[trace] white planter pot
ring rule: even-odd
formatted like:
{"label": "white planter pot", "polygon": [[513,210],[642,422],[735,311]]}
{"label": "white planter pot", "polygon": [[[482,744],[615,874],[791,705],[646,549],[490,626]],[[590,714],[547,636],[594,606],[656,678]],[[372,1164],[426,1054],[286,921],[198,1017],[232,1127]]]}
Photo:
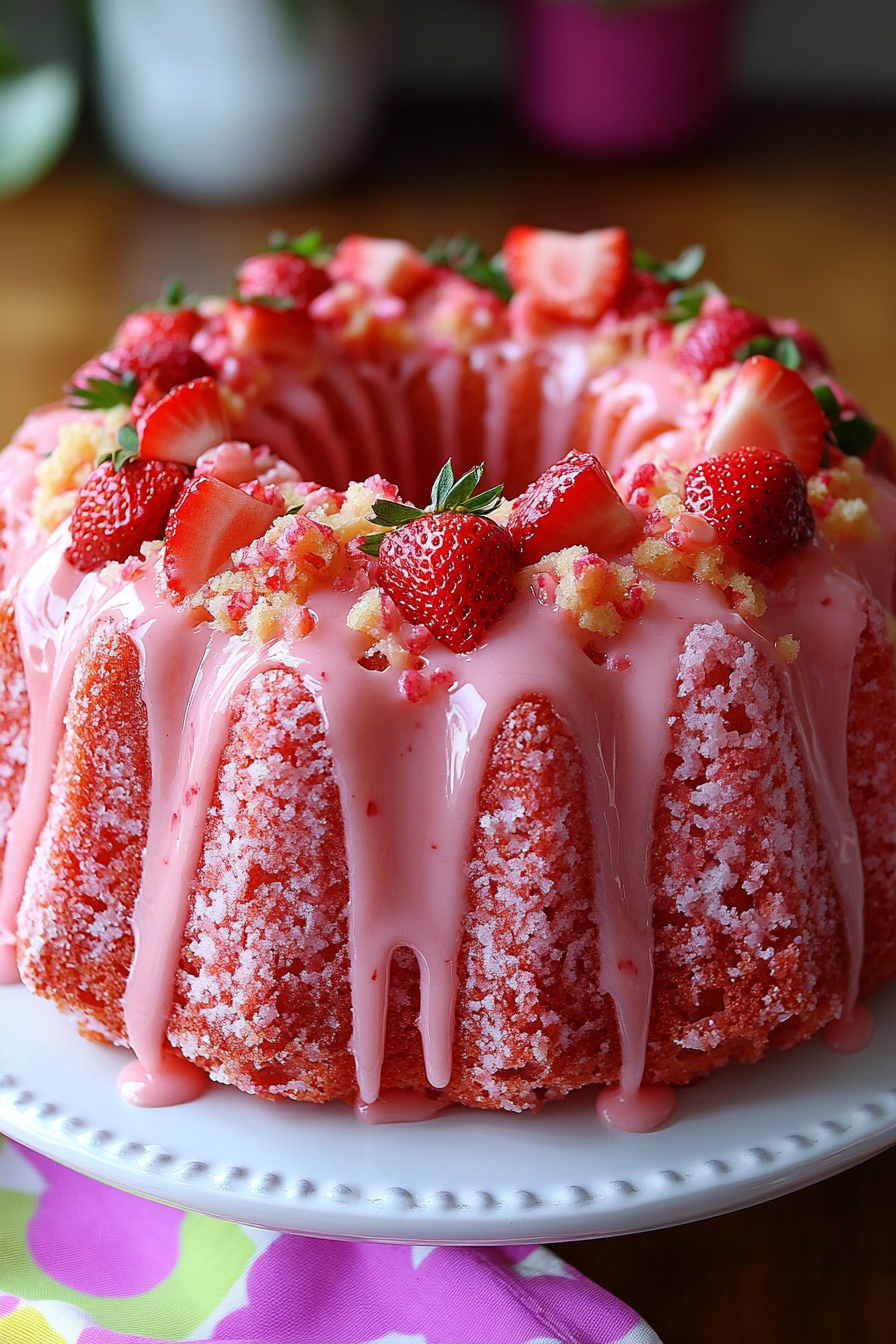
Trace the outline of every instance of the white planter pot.
{"label": "white planter pot", "polygon": [[359,149],[372,123],[380,85],[380,32],[383,0],[308,0],[291,8],[301,13],[301,22],[291,21],[288,0],[92,0],[97,40],[100,107],[108,135],[126,165],[142,180],[165,192],[191,200],[217,202],[257,200],[315,188],[341,170]]}

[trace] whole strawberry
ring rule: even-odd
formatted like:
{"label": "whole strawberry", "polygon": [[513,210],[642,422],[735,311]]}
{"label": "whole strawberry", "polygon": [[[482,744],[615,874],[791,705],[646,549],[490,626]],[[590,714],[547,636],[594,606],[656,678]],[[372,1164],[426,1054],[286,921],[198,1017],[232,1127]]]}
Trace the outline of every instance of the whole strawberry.
{"label": "whole strawberry", "polygon": [[503,486],[474,495],[483,473],[483,466],[474,467],[455,483],[450,461],[443,468],[433,488],[431,503],[426,511],[392,501],[378,499],[374,506],[374,520],[392,530],[368,537],[362,545],[365,553],[379,557],[378,584],[410,622],[424,626],[453,651],[460,654],[477,647],[514,597],[517,552],[505,528],[484,516],[496,506]]}
{"label": "whole strawberry", "polygon": [[288,251],[258,253],[246,259],[237,270],[236,285],[238,296],[245,301],[260,298],[284,300],[304,309],[316,297],[331,286],[326,272],[306,258]]}
{"label": "whole strawberry", "polygon": [[161,539],[168,515],[173,507],[189,474],[189,469],[177,463],[132,457],[117,468],[113,461],[107,461],[95,469],[80,488],[71,519],[71,542],[65,557],[78,570],[88,572],[99,568],[109,561],[123,562],[130,556],[138,555],[143,542]]}
{"label": "whole strawberry", "polygon": [[704,302],[703,310],[676,355],[675,363],[697,382],[702,384],[715,370],[733,362],[737,352],[759,336],[771,336],[771,329],[765,319],[745,308],[732,305],[721,296],[714,296]]}
{"label": "whole strawberry", "polygon": [[699,464],[690,471],[685,482],[684,502],[686,509],[707,519],[713,526],[720,541],[736,550],[746,560],[756,564],[771,565],[812,538],[815,530],[814,516],[808,501],[805,481],[797,466],[782,454],[766,449],[744,447]]}

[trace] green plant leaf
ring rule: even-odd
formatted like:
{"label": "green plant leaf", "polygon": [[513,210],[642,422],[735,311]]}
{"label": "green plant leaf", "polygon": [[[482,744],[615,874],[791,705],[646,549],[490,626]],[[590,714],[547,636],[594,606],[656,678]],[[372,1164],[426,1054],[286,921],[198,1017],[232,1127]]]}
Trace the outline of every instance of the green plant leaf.
{"label": "green plant leaf", "polygon": [[826,384],[819,384],[812,389],[815,397],[831,425],[831,438],[843,454],[853,457],[862,457],[868,452],[878,435],[879,427],[865,417],[851,414],[844,418],[842,409],[832,389]]}
{"label": "green plant leaf", "polygon": [[878,426],[861,416],[854,416],[849,418],[842,418],[834,428],[834,433],[839,448],[847,456],[861,457],[867,453],[878,435]]}
{"label": "green plant leaf", "polygon": [[431,494],[431,506],[436,511],[442,510],[445,506],[445,501],[454,484],[452,462],[450,457],[441,470],[435,481]]}
{"label": "green plant leaf", "polygon": [[832,389],[826,384],[819,384],[812,389],[815,397],[824,413],[832,424],[836,424],[842,415],[839,403]]}
{"label": "green plant leaf", "polygon": [[789,369],[797,370],[801,367],[802,359],[799,349],[791,337],[776,338],[772,335],[761,335],[754,338],[735,352],[735,359],[742,362],[756,355],[763,355],[773,359]]}
{"label": "green plant leaf", "polygon": [[122,405],[130,406],[139,387],[139,381],[132,372],[124,372],[119,381],[90,377],[84,385],[72,385],[67,398],[70,405],[80,410],[107,410]]}
{"label": "green plant leaf", "polygon": [[513,296],[513,290],[508,279],[501,254],[489,259],[478,242],[467,235],[437,238],[422,255],[433,265],[451,269],[483,287],[491,290],[506,302]]}
{"label": "green plant leaf", "polygon": [[698,273],[705,260],[706,250],[702,245],[694,244],[684,249],[675,261],[661,261],[643,249],[633,249],[632,258],[635,267],[653,274],[660,280],[684,285]]}
{"label": "green plant leaf", "polygon": [[443,511],[451,511],[465,506],[481,480],[484,470],[484,464],[473,467],[457,480],[445,499],[443,507]]}
{"label": "green plant leaf", "polygon": [[382,526],[392,528],[400,526],[422,516],[424,511],[416,507],[387,499],[379,499],[374,502],[373,509],[373,520]]}
{"label": "green plant leaf", "polygon": [[360,550],[365,554],[373,558],[378,558],[382,542],[386,534],[384,531],[366,536],[360,544]]}
{"label": "green plant leaf", "polygon": [[159,306],[165,308],[178,308],[183,304],[185,296],[185,287],[182,278],[176,275],[171,275],[163,284],[159,298]]}
{"label": "green plant leaf", "polygon": [[471,497],[466,502],[465,511],[477,514],[485,514],[491,512],[499,501],[504,488],[503,483],[482,493]]}
{"label": "green plant leaf", "polygon": [[287,251],[321,264],[330,259],[333,250],[327,248],[323,233],[319,228],[313,228],[295,237],[291,237],[281,230],[275,230],[268,236],[268,250],[275,252]]}
{"label": "green plant leaf", "polygon": [[120,470],[125,463],[139,454],[139,438],[135,427],[129,423],[120,428],[116,436],[117,446],[114,450],[100,453],[97,459],[97,466],[111,461],[115,470]]}
{"label": "green plant leaf", "polygon": [[662,320],[674,323],[690,320],[698,316],[704,299],[710,295],[717,295],[722,292],[712,281],[704,280],[693,286],[685,287],[672,291],[669,295],[669,308],[662,316]]}

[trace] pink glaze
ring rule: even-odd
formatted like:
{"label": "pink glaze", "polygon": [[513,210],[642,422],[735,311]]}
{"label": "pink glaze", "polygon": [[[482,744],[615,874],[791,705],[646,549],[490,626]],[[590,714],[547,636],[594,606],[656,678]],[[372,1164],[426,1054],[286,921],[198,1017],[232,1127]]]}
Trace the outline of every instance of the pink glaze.
{"label": "pink glaze", "polygon": [[14,942],[0,942],[0,984],[16,984],[20,979],[17,966]]}
{"label": "pink glaze", "polygon": [[121,1069],[118,1078],[118,1086],[123,1099],[133,1106],[154,1108],[182,1104],[196,1099],[206,1091],[210,1083],[208,1075],[171,1051],[165,1057],[163,1071],[149,1073],[137,1059]]}
{"label": "pink glaze", "polygon": [[870,1011],[863,1003],[857,1002],[838,1019],[828,1023],[822,1032],[822,1040],[829,1049],[837,1053],[847,1054],[858,1053],[865,1049],[873,1036],[874,1028],[874,1019]]}
{"label": "pink glaze", "polygon": [[[662,581],[647,613],[605,644],[614,661],[599,667],[581,651],[590,637],[529,594],[519,596],[485,643],[468,655],[454,655],[436,642],[426,650],[427,671],[443,671],[451,687],[414,704],[398,692],[396,670],[374,675],[359,665],[366,641],[345,623],[356,594],[320,589],[309,601],[318,623],[312,635],[297,643],[274,642],[261,649],[215,633],[157,597],[148,566],[134,581],[105,584],[98,573],[81,577],[65,562],[66,528],[39,547],[23,510],[33,479],[33,456],[13,458],[0,482],[25,542],[12,568],[17,624],[32,711],[32,731],[21,803],[12,821],[0,899],[0,971],[10,969],[9,945],[31,858],[44,821],[76,658],[95,620],[111,615],[129,630],[141,653],[152,771],[150,819],[142,884],[134,913],[135,953],[125,996],[126,1033],[139,1060],[122,1074],[122,1092],[137,1105],[170,1104],[195,1086],[197,1072],[167,1048],[167,1024],[188,906],[234,697],[260,670],[293,667],[313,694],[327,731],[343,808],[351,897],[349,924],[354,1053],[363,1118],[379,1104],[392,953],[403,946],[415,952],[421,975],[420,1029],[428,1083],[439,1090],[451,1079],[456,975],[472,827],[492,741],[510,709],[525,696],[544,695],[570,727],[582,751],[594,843],[595,916],[600,932],[600,987],[615,1004],[622,1050],[621,1084],[601,1094],[600,1111],[610,1125],[640,1132],[665,1122],[673,1106],[671,1089],[642,1086],[652,992],[652,901],[647,872],[654,809],[668,745],[683,640],[696,624],[714,622],[757,645],[777,666],[790,703],[843,912],[851,969],[846,1021],[852,1022],[862,947],[862,869],[846,781],[846,722],[854,653],[866,619],[868,585],[883,591],[893,577],[884,543],[856,543],[835,569],[823,540],[803,549],[792,584],[770,597],[768,614],[747,624],[715,589]],[[400,472],[427,474],[429,463],[415,463],[403,391],[424,370],[439,407],[446,455],[457,448],[460,358],[451,355],[432,367],[415,351],[385,366],[335,364],[328,373],[354,426],[358,445],[350,454],[323,396],[287,365],[268,370],[274,415],[259,396],[251,410],[252,436],[280,446],[305,476],[349,477],[381,468],[383,446],[373,405],[390,406],[390,451]],[[544,353],[539,468],[564,452],[585,391],[598,397],[590,447],[614,468],[657,435],[693,442],[680,378],[665,361],[632,365],[630,375],[591,375],[580,346],[558,340]],[[506,341],[474,353],[486,387],[484,450],[491,461],[509,467],[507,371],[525,352]],[[877,510],[889,537],[896,537],[896,491],[883,491]],[[800,658],[787,666],[774,649],[784,633],[800,641]]]}
{"label": "pink glaze", "polygon": [[375,1101],[367,1103],[358,1099],[354,1106],[355,1115],[364,1123],[372,1125],[398,1123],[422,1122],[434,1119],[449,1103],[437,1098],[431,1098],[424,1093],[402,1090],[391,1089],[381,1092]]}
{"label": "pink glaze", "polygon": [[598,1093],[597,1104],[598,1115],[609,1128],[628,1133],[648,1133],[659,1128],[669,1120],[674,1111],[676,1103],[675,1089],[669,1086],[661,1085],[642,1086],[634,1091],[627,1091],[621,1084],[604,1088]]}

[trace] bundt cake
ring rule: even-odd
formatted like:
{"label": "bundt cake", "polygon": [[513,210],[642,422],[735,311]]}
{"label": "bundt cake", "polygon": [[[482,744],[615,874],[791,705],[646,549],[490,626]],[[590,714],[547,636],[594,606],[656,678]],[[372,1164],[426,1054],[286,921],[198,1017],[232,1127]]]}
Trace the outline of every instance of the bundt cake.
{"label": "bundt cake", "polygon": [[231,297],[191,299],[176,291],[124,320],[111,348],[75,373],[64,402],[33,413],[0,459],[3,583],[0,611],[0,833],[4,847],[0,968],[74,1017],[84,1035],[134,1050],[120,1087],[135,1104],[165,1104],[195,1096],[207,1076],[268,1098],[352,1101],[366,1118],[420,1117],[450,1103],[522,1111],[595,1082],[608,1123],[643,1130],[669,1115],[671,1090],[733,1059],[753,1061],[825,1028],[834,1047],[860,1046],[870,1020],[859,1000],[896,972],[896,683],[892,615],[896,514],[892,443],[834,381],[819,341],[794,321],[766,320],[699,279],[699,248],[667,264],[632,249],[621,228],[571,235],[517,226],[492,260],[468,239],[441,240],[425,254],[402,242],[355,236],[328,250],[318,233],[278,238],[239,268]]}

